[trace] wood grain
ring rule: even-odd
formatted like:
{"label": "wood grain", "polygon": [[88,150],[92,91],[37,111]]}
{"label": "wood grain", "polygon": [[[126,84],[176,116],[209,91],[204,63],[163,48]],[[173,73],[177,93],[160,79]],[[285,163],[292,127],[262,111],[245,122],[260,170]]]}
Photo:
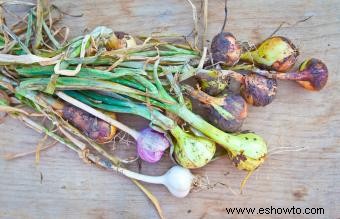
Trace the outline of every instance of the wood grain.
{"label": "wood grain", "polygon": [[[235,169],[227,159],[219,160],[194,173],[207,176],[213,188],[190,194],[186,199],[175,199],[161,186],[147,185],[159,199],[167,218],[254,218],[252,215],[228,215],[225,209],[231,207],[321,207],[325,209],[325,215],[301,215],[295,218],[340,218],[340,173],[339,169],[340,119],[340,76],[339,72],[340,42],[340,2],[336,0],[322,1],[315,0],[259,1],[231,0],[229,4],[229,17],[227,27],[239,40],[257,43],[269,36],[282,21],[286,22],[278,34],[288,36],[299,48],[301,52],[300,61],[307,57],[315,57],[324,60],[328,66],[330,74],[328,85],[320,92],[308,92],[292,82],[280,82],[278,96],[272,104],[264,108],[250,107],[249,117],[243,128],[255,131],[267,140],[270,150],[277,150],[282,147],[305,147],[302,151],[274,153],[268,157],[267,161],[247,182],[243,195],[238,194],[240,182],[246,174]],[[128,179],[83,163],[76,154],[60,145],[41,153],[41,161],[37,166],[33,155],[12,161],[2,159],[5,154],[33,150],[41,136],[17,121],[7,118],[0,128],[0,218],[157,218],[157,214],[147,199]],[[84,13],[82,17],[65,17],[65,24],[71,27],[72,36],[81,34],[84,29],[91,29],[99,25],[106,25],[114,29],[139,34],[147,34],[153,31],[187,34],[191,32],[192,26],[191,9],[186,1],[174,0],[159,1],[117,0],[77,1],[59,0],[54,3],[70,14]],[[209,5],[209,27],[208,34],[210,39],[219,30],[223,20],[223,0],[210,0]],[[172,164],[166,157],[160,165],[143,165],[142,173],[161,174]],[[124,117],[120,119],[133,127],[141,127],[146,124],[144,120]],[[295,215],[258,215],[256,218],[291,218]],[[308,21],[300,23],[296,22],[312,15]],[[10,7],[20,13],[24,10]],[[194,1],[199,8],[200,2]],[[231,189],[237,194],[232,194]]]}

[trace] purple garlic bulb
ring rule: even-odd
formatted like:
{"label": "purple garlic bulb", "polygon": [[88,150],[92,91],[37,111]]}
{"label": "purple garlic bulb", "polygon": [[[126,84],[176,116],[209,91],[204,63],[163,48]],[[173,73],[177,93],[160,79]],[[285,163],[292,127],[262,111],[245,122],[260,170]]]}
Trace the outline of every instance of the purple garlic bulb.
{"label": "purple garlic bulb", "polygon": [[158,162],[161,159],[164,152],[170,145],[169,141],[166,137],[164,133],[159,132],[150,128],[147,128],[141,131],[139,136],[137,139],[137,151],[141,159],[147,162],[152,163]]}

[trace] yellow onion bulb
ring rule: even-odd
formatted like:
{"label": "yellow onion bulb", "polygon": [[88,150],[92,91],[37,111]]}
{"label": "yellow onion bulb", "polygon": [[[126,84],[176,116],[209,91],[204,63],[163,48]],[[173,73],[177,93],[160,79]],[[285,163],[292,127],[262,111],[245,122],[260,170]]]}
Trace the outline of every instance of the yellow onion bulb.
{"label": "yellow onion bulb", "polygon": [[228,151],[229,156],[234,165],[239,169],[249,171],[253,171],[263,163],[267,154],[267,147],[265,141],[259,136],[253,133],[242,133],[237,135],[240,139],[240,143],[238,147],[230,147]]}
{"label": "yellow onion bulb", "polygon": [[226,89],[228,85],[228,81],[227,81],[220,76],[220,72],[216,70],[212,69],[214,70],[211,70],[206,73],[198,73],[196,74],[196,78],[199,84],[201,89],[206,93],[212,96],[215,96],[219,94]]}
{"label": "yellow onion bulb", "polygon": [[171,133],[176,137],[176,143],[174,149],[174,156],[177,163],[183,167],[190,169],[193,169],[202,167],[209,163],[213,157],[216,150],[216,146],[214,142],[204,137],[196,136],[191,135],[183,131],[181,128],[177,127],[176,130],[171,130]]}
{"label": "yellow onion bulb", "polygon": [[253,62],[260,67],[264,68],[268,70],[272,70],[282,72],[286,72],[292,68],[296,62],[299,54],[297,49],[295,45],[288,39],[284,37],[280,36],[276,36],[268,38],[264,41],[258,46],[256,50],[252,51],[247,51],[241,55],[241,60],[253,63]]}

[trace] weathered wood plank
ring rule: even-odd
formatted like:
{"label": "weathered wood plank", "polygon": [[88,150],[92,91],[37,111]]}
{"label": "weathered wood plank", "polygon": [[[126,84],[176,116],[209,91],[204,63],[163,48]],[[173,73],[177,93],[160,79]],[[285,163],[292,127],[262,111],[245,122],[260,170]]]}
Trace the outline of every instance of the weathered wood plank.
{"label": "weathered wood plank", "polygon": [[[172,198],[165,189],[159,186],[148,185],[161,202],[167,218],[253,218],[253,216],[234,215],[230,217],[224,209],[228,207],[323,207],[326,213],[323,218],[338,218],[340,214],[339,163],[340,125],[340,113],[338,109],[340,102],[339,50],[340,46],[340,2],[335,0],[325,1],[310,0],[296,1],[263,1],[234,0],[229,2],[229,17],[227,29],[231,31],[241,40],[257,43],[271,34],[282,21],[288,22],[278,33],[292,39],[302,52],[300,60],[309,57],[316,57],[325,61],[329,67],[330,77],[327,87],[320,92],[308,92],[291,82],[280,82],[279,93],[275,101],[265,108],[251,108],[244,129],[250,129],[264,136],[271,150],[283,147],[306,147],[303,151],[282,153],[270,155],[267,161],[249,180],[242,195],[238,194],[239,185],[246,173],[235,170],[227,159],[217,161],[194,173],[207,175],[212,185],[220,181],[236,191],[236,196],[226,186],[218,185],[212,189],[191,194],[185,199]],[[0,218],[154,218],[158,215],[144,196],[129,180],[106,171],[85,164],[72,152],[61,145],[42,153],[40,164],[35,166],[34,155],[13,161],[5,161],[2,156],[11,152],[20,152],[34,149],[37,142],[42,136],[29,129],[18,122],[8,118],[0,127]],[[91,29],[98,25],[106,25],[115,29],[138,34],[147,34],[153,31],[188,34],[192,29],[191,8],[186,2],[177,0],[157,1],[118,0],[76,1],[60,0],[54,2],[61,8],[71,14],[84,13],[83,18],[67,17],[65,23],[70,26],[73,35],[79,34],[86,28]],[[209,39],[219,30],[223,20],[223,0],[215,1],[211,0],[209,7]],[[143,172],[153,174],[162,173],[172,164],[168,161],[163,161],[161,165],[143,165]],[[128,124],[142,126],[142,122],[129,119]],[[308,21],[296,24],[294,23],[309,16],[313,16]],[[281,215],[262,216],[262,218],[285,217]],[[312,218],[309,214],[299,218]],[[200,1],[194,1],[199,8]]]}

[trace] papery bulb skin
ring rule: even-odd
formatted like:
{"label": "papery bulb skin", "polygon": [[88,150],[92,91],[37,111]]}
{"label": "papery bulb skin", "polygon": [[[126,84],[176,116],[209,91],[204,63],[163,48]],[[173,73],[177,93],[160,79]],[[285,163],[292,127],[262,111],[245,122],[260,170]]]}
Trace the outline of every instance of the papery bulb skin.
{"label": "papery bulb skin", "polygon": [[170,143],[168,139],[166,138],[165,134],[154,130],[150,128],[147,128],[142,131],[141,131],[139,136],[137,139],[137,150],[138,154],[142,160],[143,160],[150,163],[155,163],[159,161],[164,153],[165,150],[170,147]]}
{"label": "papery bulb skin", "polygon": [[300,72],[309,76],[309,79],[306,81],[297,81],[300,85],[309,90],[318,91],[322,89],[326,84],[328,79],[328,70],[326,65],[320,60],[315,58],[311,58],[303,62],[300,66],[299,70]]}
{"label": "papery bulb skin", "polygon": [[[204,166],[212,159],[216,149],[216,146],[214,142],[204,137],[194,136],[186,133],[182,130],[171,130],[171,133],[176,137],[176,143],[174,149],[175,160],[177,161],[179,165],[186,168],[191,169],[199,168]],[[179,127],[176,129],[180,129]]]}
{"label": "papery bulb skin", "polygon": [[247,104],[243,98],[239,95],[231,93],[229,93],[222,97],[218,97],[221,101],[221,105],[220,103],[221,108],[217,108],[212,105],[208,106],[208,112],[206,116],[207,120],[216,127],[226,132],[234,132],[239,131],[244,121],[247,116]]}
{"label": "papery bulb skin", "polygon": [[225,90],[228,85],[228,81],[227,81],[221,77],[220,76],[220,72],[219,72],[216,70],[211,70],[207,73],[200,73],[196,74],[196,77],[199,83],[201,89],[206,93],[212,96],[215,96],[219,94],[224,90]]}
{"label": "papery bulb skin", "polygon": [[224,65],[227,66],[232,66],[236,64],[239,61],[241,53],[241,47],[239,43],[237,42],[235,37],[231,33],[227,32],[221,32],[214,37],[211,44],[211,51],[213,60],[215,63],[220,62]]}
{"label": "papery bulb skin", "polygon": [[247,102],[249,104],[256,106],[265,106],[271,103],[274,99],[276,95],[277,91],[277,81],[278,80],[274,79],[267,78],[263,76],[255,74],[249,74],[244,77],[244,81],[241,86],[240,92],[243,97]]}
{"label": "papery bulb skin", "polygon": [[292,68],[297,61],[297,57],[299,53],[295,45],[288,39],[284,37],[280,36],[274,36],[265,40],[258,46],[256,50],[247,52],[249,51],[244,52],[241,56],[241,61],[246,61],[251,63],[253,62],[260,67],[264,68],[268,70],[272,70],[282,72],[286,72]]}
{"label": "papery bulb skin", "polygon": [[136,42],[134,38],[129,34],[124,32],[119,31],[115,31],[111,36],[106,43],[106,48],[109,50],[115,50],[125,48],[130,48],[136,46]]}
{"label": "papery bulb skin", "polygon": [[268,152],[266,144],[264,140],[259,136],[253,133],[242,133],[237,135],[240,138],[241,142],[238,147],[230,147],[228,151],[231,160],[235,166],[239,169],[249,171],[253,171],[263,163]]}

